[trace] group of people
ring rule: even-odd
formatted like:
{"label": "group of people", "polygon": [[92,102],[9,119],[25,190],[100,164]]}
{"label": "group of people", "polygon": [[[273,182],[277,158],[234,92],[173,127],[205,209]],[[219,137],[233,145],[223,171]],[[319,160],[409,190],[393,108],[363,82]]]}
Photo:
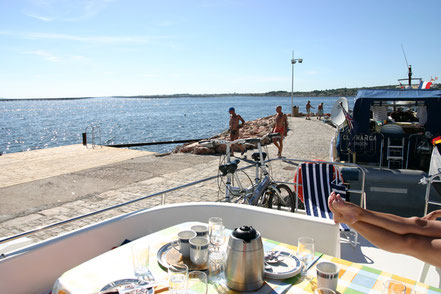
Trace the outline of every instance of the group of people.
{"label": "group of people", "polygon": [[[324,114],[324,109],[323,111],[324,104],[323,102],[319,104],[317,108],[317,119],[321,119]],[[306,120],[310,120],[311,114],[311,108],[316,108],[312,106],[309,100],[308,101],[306,105]]]}
{"label": "group of people", "polygon": [[[282,111],[282,106],[276,106],[276,112],[275,123],[272,130],[272,133],[279,133],[280,137],[276,139],[273,139],[273,144],[277,147],[278,151],[277,155],[279,158],[282,156],[283,144],[283,138],[287,135],[288,127],[288,123],[287,116]],[[231,141],[237,140],[239,137],[239,129],[242,128],[245,122],[241,116],[235,112],[235,107],[229,108],[230,118],[229,124],[230,138]],[[241,156],[246,152],[246,148],[242,145],[238,147],[241,151]],[[235,144],[232,147],[231,155],[234,155],[234,152],[233,152]]]}

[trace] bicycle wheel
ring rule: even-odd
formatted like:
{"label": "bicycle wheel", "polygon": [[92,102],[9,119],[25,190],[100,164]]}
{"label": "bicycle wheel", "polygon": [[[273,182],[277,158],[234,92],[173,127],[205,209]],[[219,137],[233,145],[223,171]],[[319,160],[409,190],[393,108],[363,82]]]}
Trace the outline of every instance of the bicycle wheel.
{"label": "bicycle wheel", "polygon": [[284,184],[280,184],[276,186],[276,191],[275,189],[274,193],[270,193],[269,199],[268,202],[268,207],[280,210],[288,211],[293,212],[295,211],[295,200],[294,195],[290,188],[286,185]]}
{"label": "bicycle wheel", "polygon": [[[245,171],[241,170],[235,172],[236,175],[237,173],[238,179],[234,176],[232,176],[231,182],[231,186],[236,188],[237,189],[239,186],[238,180],[240,182],[241,186],[245,189],[251,186],[252,186],[252,180]],[[218,179],[218,194],[224,196],[226,193],[226,176],[221,176],[223,175],[219,174]],[[230,202],[239,203],[243,202],[243,197],[242,193],[238,194],[231,190],[230,193]]]}

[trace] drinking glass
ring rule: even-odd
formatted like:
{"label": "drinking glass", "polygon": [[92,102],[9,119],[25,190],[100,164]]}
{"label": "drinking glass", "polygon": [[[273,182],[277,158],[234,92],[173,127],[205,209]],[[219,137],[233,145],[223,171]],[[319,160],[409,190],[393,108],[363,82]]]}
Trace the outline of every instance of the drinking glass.
{"label": "drinking glass", "polygon": [[171,265],[168,267],[169,287],[169,292],[172,294],[186,294],[187,289],[188,273],[188,267],[184,264],[180,264],[178,265]]}
{"label": "drinking glass", "polygon": [[145,283],[149,275],[149,268],[148,270],[149,264],[150,244],[147,242],[141,240],[133,242],[131,249],[132,249],[132,260],[134,273],[137,279],[139,284]]}
{"label": "drinking glass", "polygon": [[219,252],[212,252],[209,254],[208,267],[208,273],[209,277],[208,277],[211,282],[221,282],[225,280],[225,256],[223,252],[221,251],[217,251]]}
{"label": "drinking glass", "polygon": [[219,247],[225,242],[225,226],[223,225],[213,225],[211,229],[210,239],[211,245],[212,243],[215,248],[215,251],[219,251]]}
{"label": "drinking glass", "polygon": [[406,293],[406,286],[402,283],[398,281],[392,280],[386,280],[383,285],[383,293],[386,294],[402,294]]}
{"label": "drinking glass", "polygon": [[306,275],[306,268],[312,263],[314,256],[314,239],[312,238],[306,237],[302,237],[298,239],[297,252],[297,254],[301,261],[303,262],[302,275]]}
{"label": "drinking glass", "polygon": [[207,279],[207,275],[205,272],[199,271],[192,271],[191,273],[190,271],[188,278],[188,282],[187,293],[192,294],[206,294],[208,290]]}
{"label": "drinking glass", "polygon": [[216,225],[223,225],[223,221],[222,218],[218,217],[212,217],[210,218],[209,219],[209,223],[208,221],[209,227],[209,235],[211,235],[212,227]]}

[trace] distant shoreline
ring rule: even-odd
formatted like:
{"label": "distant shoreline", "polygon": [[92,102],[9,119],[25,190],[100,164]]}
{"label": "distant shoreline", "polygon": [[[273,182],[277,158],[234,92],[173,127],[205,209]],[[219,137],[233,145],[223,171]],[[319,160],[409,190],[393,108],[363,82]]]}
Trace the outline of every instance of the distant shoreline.
{"label": "distant shoreline", "polygon": [[[259,97],[290,97],[292,92],[284,91],[271,91],[264,93],[236,93],[214,94],[178,94],[156,95],[143,95],[121,96],[108,96],[88,97],[42,98],[0,98],[0,101],[11,101],[44,100],[75,100],[82,99],[105,98],[144,98],[148,99],[169,98],[196,98],[219,97],[232,97],[236,96]],[[358,90],[367,89],[392,89],[396,88],[396,85],[387,85],[385,86],[366,87],[354,88],[344,88],[321,90],[317,90],[305,92],[294,92],[293,97],[311,97],[309,98],[321,97],[356,96]],[[434,84],[431,89],[441,89],[441,84]]]}

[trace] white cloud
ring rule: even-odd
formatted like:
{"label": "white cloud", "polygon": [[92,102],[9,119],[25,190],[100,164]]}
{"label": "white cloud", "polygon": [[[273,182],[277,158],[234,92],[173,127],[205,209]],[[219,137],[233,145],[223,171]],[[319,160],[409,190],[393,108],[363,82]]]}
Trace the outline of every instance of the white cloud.
{"label": "white cloud", "polygon": [[82,36],[67,34],[46,33],[30,32],[22,32],[0,31],[0,35],[6,35],[18,38],[37,40],[64,40],[80,42],[88,43],[103,44],[143,44],[148,43],[154,40],[168,38],[164,36],[149,37],[147,36]]}
{"label": "white cloud", "polygon": [[28,13],[24,12],[24,14],[28,16],[42,21],[49,22],[53,21],[54,19],[55,18],[46,17],[38,15],[32,13]]}
{"label": "white cloud", "polygon": [[93,18],[107,8],[110,2],[114,2],[117,0],[41,0],[30,0],[30,7],[26,7],[24,12],[22,13],[30,17],[44,21],[76,21],[84,19]]}
{"label": "white cloud", "polygon": [[42,50],[32,50],[34,51],[30,51],[22,52],[25,54],[34,55],[42,57],[47,60],[51,62],[58,62],[62,61],[62,58],[56,56],[46,51]]}

